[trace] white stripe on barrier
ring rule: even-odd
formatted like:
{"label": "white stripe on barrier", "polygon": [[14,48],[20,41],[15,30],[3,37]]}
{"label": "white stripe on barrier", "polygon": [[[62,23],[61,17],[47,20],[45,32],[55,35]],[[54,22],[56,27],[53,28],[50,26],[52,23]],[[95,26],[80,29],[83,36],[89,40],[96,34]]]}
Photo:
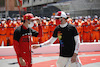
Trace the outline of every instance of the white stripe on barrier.
{"label": "white stripe on barrier", "polygon": [[[49,46],[48,46],[35,49],[33,49],[31,50],[35,53],[33,54],[40,54],[53,53],[59,53],[59,44],[53,44]],[[89,52],[96,51],[100,51],[100,43],[81,43],[80,47],[79,52]],[[14,50],[13,47],[14,46],[7,46],[3,47],[0,47],[0,56],[9,56],[16,55]]]}

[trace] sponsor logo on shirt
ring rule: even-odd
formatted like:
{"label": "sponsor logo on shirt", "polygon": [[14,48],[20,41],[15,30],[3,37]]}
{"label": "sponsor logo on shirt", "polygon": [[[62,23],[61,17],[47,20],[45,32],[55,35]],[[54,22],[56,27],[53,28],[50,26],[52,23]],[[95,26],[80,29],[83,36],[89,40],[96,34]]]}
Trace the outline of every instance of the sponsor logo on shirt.
{"label": "sponsor logo on shirt", "polygon": [[21,36],[29,35],[32,35],[32,33],[26,33]]}
{"label": "sponsor logo on shirt", "polygon": [[22,42],[29,42],[29,38],[23,38]]}
{"label": "sponsor logo on shirt", "polygon": [[64,46],[62,39],[62,35],[61,31],[58,31],[58,38],[60,42],[61,47],[65,47]]}

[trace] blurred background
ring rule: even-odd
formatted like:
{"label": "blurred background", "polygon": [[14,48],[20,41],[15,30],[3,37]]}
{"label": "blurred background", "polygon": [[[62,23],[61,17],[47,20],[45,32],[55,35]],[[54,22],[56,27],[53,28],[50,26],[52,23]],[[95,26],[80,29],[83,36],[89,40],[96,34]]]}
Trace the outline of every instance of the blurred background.
{"label": "blurred background", "polygon": [[96,15],[100,16],[100,0],[0,0],[0,17],[8,17],[6,16],[14,17],[19,16],[19,12],[18,5],[20,8],[21,16],[28,12],[30,12],[34,14],[35,16],[39,16],[43,17],[45,16],[49,17],[51,16],[56,12],[61,10],[67,12],[65,13],[70,13],[71,18],[72,17],[79,16],[85,16],[90,15],[92,18],[95,14]]}

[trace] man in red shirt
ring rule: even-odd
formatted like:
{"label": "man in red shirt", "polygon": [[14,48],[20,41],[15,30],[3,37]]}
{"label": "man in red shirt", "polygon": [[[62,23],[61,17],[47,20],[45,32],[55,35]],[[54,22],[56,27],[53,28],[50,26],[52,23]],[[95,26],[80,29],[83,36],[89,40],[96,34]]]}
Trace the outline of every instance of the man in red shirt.
{"label": "man in red shirt", "polygon": [[[39,37],[42,36],[42,28],[40,24],[40,19],[38,18],[34,18],[33,14],[29,13],[27,14],[25,14],[23,18],[24,18],[24,20],[23,25],[18,27],[14,32],[14,38],[13,42],[14,44],[14,48],[17,55],[17,59],[20,66],[21,67],[32,67],[31,60],[32,59],[31,56],[31,37],[33,36],[37,37],[38,35]],[[33,24],[33,20],[36,20],[38,22],[38,26],[39,30],[38,32],[32,29],[31,27],[33,27],[34,23]]]}

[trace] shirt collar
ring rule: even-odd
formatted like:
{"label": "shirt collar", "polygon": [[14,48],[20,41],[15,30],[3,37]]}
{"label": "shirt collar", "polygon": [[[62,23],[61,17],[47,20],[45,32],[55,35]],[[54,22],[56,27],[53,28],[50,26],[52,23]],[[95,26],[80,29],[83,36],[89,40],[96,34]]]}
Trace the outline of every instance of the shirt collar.
{"label": "shirt collar", "polygon": [[68,25],[67,21],[65,24],[60,24],[60,27],[63,28],[67,26]]}

